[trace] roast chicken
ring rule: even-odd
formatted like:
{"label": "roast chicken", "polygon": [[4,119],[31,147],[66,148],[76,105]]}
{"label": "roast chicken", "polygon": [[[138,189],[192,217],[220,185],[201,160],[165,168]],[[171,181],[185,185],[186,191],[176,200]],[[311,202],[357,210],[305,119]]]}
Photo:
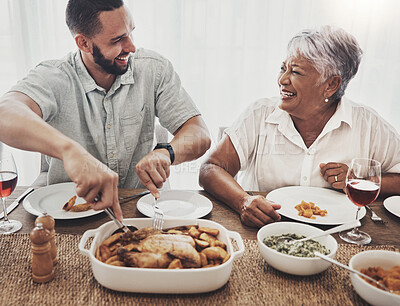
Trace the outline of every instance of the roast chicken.
{"label": "roast chicken", "polygon": [[186,268],[197,268],[201,267],[201,261],[199,253],[195,250],[195,241],[190,235],[163,234],[151,228],[144,228],[122,238],[126,240],[130,238],[131,242],[128,247],[120,247],[117,252],[117,253],[128,266],[144,268],[164,268],[168,267],[172,260],[176,258],[180,259],[183,267]]}
{"label": "roast chicken", "polygon": [[159,231],[150,228],[135,229],[131,232],[126,233],[116,232],[106,239],[99,246],[96,251],[96,258],[106,264],[117,266],[125,266],[141,268],[162,268],[173,269],[196,268],[204,268],[213,267],[224,263],[229,260],[230,256],[227,252],[227,245],[223,242],[218,240],[219,230],[206,227],[200,227],[197,225],[185,225]]}

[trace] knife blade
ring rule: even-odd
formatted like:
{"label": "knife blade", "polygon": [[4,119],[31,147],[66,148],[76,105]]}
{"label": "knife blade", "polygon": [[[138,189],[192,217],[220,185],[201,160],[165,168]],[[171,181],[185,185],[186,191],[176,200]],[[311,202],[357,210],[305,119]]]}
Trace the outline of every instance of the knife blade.
{"label": "knife blade", "polygon": [[[8,215],[11,211],[17,207],[24,198],[34,190],[33,188],[28,188],[25,192],[20,195],[13,203],[6,208],[7,214]],[[1,212],[0,215],[0,219],[4,218],[4,212]]]}
{"label": "knife blade", "polygon": [[123,200],[132,199],[143,196],[144,195],[146,195],[150,193],[150,192],[151,191],[147,190],[136,194],[125,197],[119,197],[119,200]]}

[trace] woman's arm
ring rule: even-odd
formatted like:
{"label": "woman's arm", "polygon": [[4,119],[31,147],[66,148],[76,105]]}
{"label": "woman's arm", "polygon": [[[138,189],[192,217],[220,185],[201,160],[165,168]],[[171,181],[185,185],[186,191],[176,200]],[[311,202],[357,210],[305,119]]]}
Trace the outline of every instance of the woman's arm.
{"label": "woman's arm", "polygon": [[218,199],[224,202],[239,214],[242,222],[250,226],[259,227],[272,222],[280,220],[280,216],[275,210],[280,208],[280,205],[269,202],[262,196],[251,196],[245,192],[241,186],[235,181],[234,177],[240,169],[240,161],[237,153],[229,137],[225,136],[211,155],[201,167],[200,172],[199,183],[205,190]]}
{"label": "woman's arm", "polygon": [[386,174],[382,174],[381,187],[380,195],[387,196],[396,195],[400,195],[400,174],[396,173],[384,173]]}

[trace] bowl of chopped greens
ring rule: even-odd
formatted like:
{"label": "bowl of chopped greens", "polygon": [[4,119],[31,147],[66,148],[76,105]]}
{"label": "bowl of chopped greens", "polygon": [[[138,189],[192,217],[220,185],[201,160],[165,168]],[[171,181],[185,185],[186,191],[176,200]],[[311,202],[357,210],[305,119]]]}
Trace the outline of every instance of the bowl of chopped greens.
{"label": "bowl of chopped greens", "polygon": [[337,247],[337,242],[331,235],[327,235],[307,241],[289,244],[282,238],[289,237],[296,240],[324,232],[322,230],[310,225],[293,222],[277,222],[266,225],[259,230],[257,234],[258,247],[263,258],[269,265],[278,270],[289,274],[298,275],[312,275],[320,273],[327,269],[332,264],[315,256],[313,252],[317,251],[330,257],[335,258]]}

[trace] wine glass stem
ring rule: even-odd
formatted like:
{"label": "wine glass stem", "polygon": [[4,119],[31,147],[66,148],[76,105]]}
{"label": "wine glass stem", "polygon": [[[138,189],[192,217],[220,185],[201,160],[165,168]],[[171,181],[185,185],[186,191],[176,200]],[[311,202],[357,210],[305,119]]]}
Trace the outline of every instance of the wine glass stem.
{"label": "wine glass stem", "polygon": [[356,220],[358,220],[359,210],[360,212],[360,207],[357,207],[356,218]]}
{"label": "wine glass stem", "polygon": [[[354,227],[352,231],[352,232],[354,235],[358,235],[358,227]],[[356,220],[358,220],[358,216],[360,209],[360,207],[357,207],[356,218]]]}
{"label": "wine glass stem", "polygon": [[0,199],[2,200],[2,204],[4,213],[4,221],[7,222],[9,221],[7,214],[6,207],[6,199],[7,198],[3,197]]}

